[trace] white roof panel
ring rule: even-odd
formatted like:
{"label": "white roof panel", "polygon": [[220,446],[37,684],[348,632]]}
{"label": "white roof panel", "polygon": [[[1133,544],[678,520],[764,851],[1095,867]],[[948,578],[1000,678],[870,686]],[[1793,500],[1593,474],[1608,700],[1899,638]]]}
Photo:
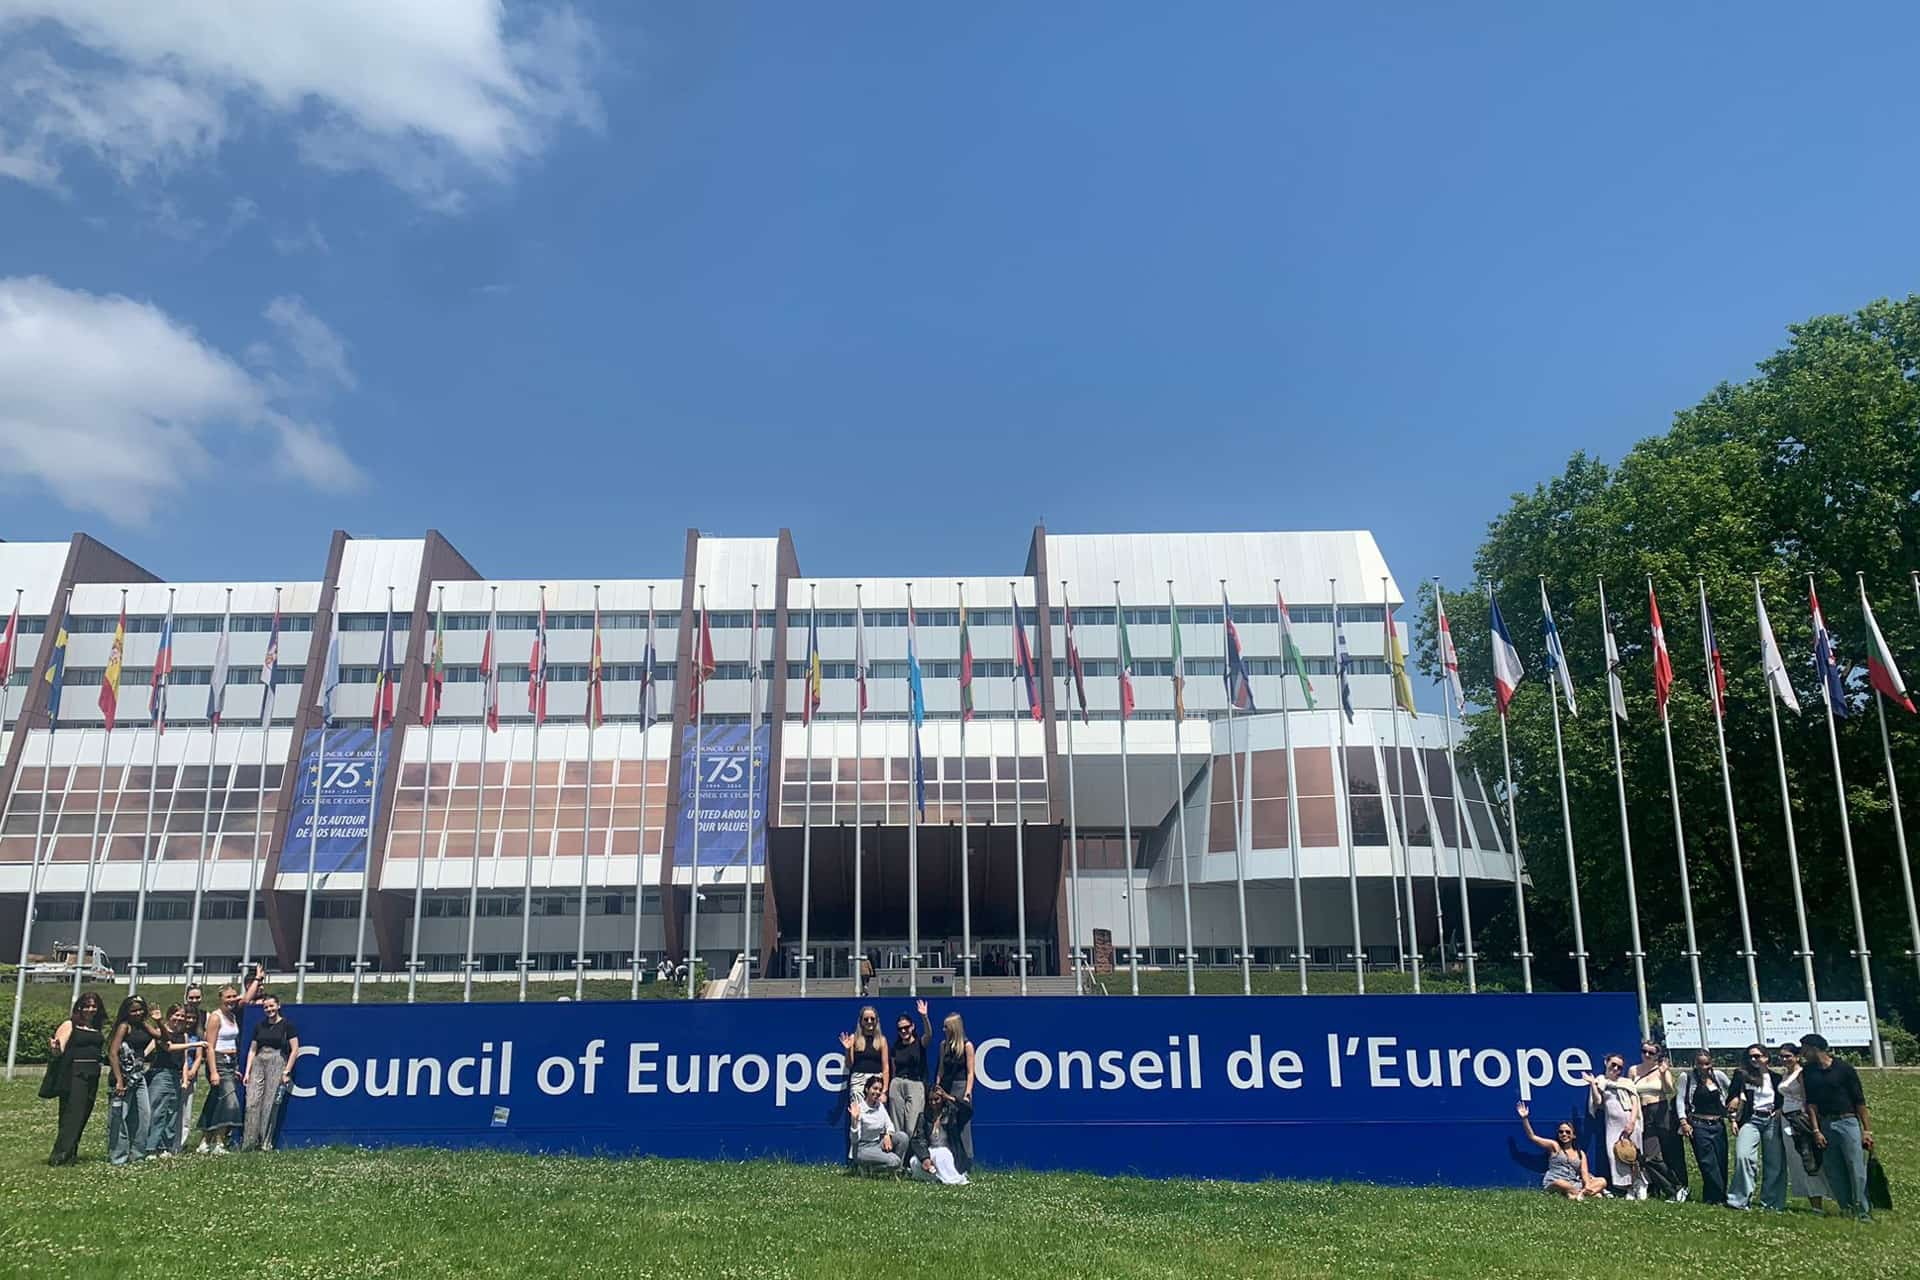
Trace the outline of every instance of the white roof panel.
{"label": "white roof panel", "polygon": [[1366,531],[1216,533],[1047,534],[1047,561],[1055,587],[1064,580],[1074,602],[1109,603],[1117,580],[1122,597],[1130,604],[1166,598],[1169,579],[1179,604],[1214,603],[1220,599],[1223,578],[1229,598],[1244,603],[1270,602],[1276,576],[1291,601],[1327,603],[1330,577],[1335,580],[1343,602],[1379,601],[1384,577],[1388,598],[1396,605],[1404,601],[1372,534]]}

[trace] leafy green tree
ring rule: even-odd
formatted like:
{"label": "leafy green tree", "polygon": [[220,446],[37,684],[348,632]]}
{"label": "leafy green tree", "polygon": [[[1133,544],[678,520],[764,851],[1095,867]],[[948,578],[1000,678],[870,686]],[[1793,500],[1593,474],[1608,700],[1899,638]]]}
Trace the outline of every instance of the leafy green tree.
{"label": "leafy green tree", "polygon": [[[1620,650],[1629,719],[1620,727],[1628,813],[1652,1000],[1691,999],[1667,767],[1652,679],[1647,580],[1657,591],[1676,678],[1670,709],[1677,786],[1708,999],[1746,999],[1732,856],[1702,646],[1698,591],[1704,583],[1729,683],[1725,728],[1755,948],[1766,999],[1803,998],[1804,988],[1754,602],[1755,574],[1804,711],[1779,714],[1821,997],[1858,999],[1860,988],[1825,715],[1814,680],[1807,575],[1812,574],[1850,676],[1850,716],[1838,730],[1874,976],[1883,1014],[1920,1015],[1920,997],[1878,727],[1863,676],[1865,637],[1854,574],[1863,573],[1879,623],[1909,679],[1920,674],[1920,613],[1911,574],[1920,563],[1920,294],[1792,326],[1788,345],[1760,364],[1753,380],[1720,386],[1611,468],[1582,453],[1494,520],[1475,558],[1476,589],[1445,595],[1468,698],[1483,708],[1470,716],[1463,750],[1493,780],[1501,773],[1487,636],[1485,584],[1493,583],[1528,672],[1509,714],[1518,823],[1532,884],[1529,922],[1540,985],[1574,986],[1571,919],[1538,599],[1544,578],[1580,698],[1580,717],[1564,721],[1566,761],[1584,919],[1595,987],[1631,990],[1627,909],[1597,585],[1603,580]],[[1913,836],[1920,837],[1920,717],[1889,709],[1895,769]],[[1489,952],[1511,950],[1512,908],[1510,902],[1475,922]],[[1423,595],[1417,650],[1423,670],[1438,674],[1429,587]]]}

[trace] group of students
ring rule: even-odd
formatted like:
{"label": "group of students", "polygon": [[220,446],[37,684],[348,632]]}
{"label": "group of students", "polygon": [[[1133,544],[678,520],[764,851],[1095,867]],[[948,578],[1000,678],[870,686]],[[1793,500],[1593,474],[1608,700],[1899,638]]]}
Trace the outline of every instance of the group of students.
{"label": "group of students", "polygon": [[[200,986],[187,987],[184,1003],[167,1006],[163,1016],[141,995],[125,997],[109,1026],[103,1001],[96,992],[83,992],[49,1041],[50,1058],[39,1096],[58,1101],[57,1131],[49,1165],[76,1164],[81,1140],[95,1108],[102,1077],[109,1085],[107,1148],[112,1165],[172,1157],[184,1151],[223,1156],[233,1149],[270,1151],[287,1093],[288,1067],[299,1050],[298,1030],[281,1012],[278,999],[265,990],[265,970],[257,965],[244,990],[234,985],[222,987],[219,1007],[204,1010]],[[243,1012],[251,1004],[262,1012],[242,1065],[239,1050]],[[192,1098],[203,1077],[208,1094],[196,1120]],[[202,1134],[197,1148],[188,1145],[195,1128]]]}
{"label": "group of students", "polygon": [[1835,1057],[1825,1037],[1813,1033],[1770,1054],[1763,1044],[1748,1045],[1742,1065],[1730,1072],[1715,1067],[1711,1053],[1699,1052],[1691,1069],[1677,1073],[1660,1043],[1644,1042],[1639,1063],[1629,1069],[1621,1055],[1608,1055],[1602,1076],[1589,1077],[1589,1113],[1604,1124],[1606,1177],[1593,1174],[1574,1123],[1561,1122],[1551,1140],[1534,1133],[1526,1102],[1517,1108],[1527,1136],[1549,1155],[1542,1188],[1572,1201],[1602,1195],[1644,1200],[1652,1196],[1678,1201],[1689,1199],[1686,1148],[1690,1144],[1700,1173],[1703,1202],[1738,1209],[1785,1210],[1789,1195],[1806,1198],[1819,1213],[1831,1198],[1842,1214],[1870,1220],[1869,1169],[1874,1148],[1870,1114],[1859,1074],[1852,1065]]}
{"label": "group of students", "polygon": [[854,1032],[840,1034],[847,1070],[848,1161],[855,1170],[907,1173],[910,1177],[943,1185],[967,1185],[973,1158],[971,1127],[975,1078],[975,1049],[957,1012],[944,1018],[941,1043],[934,1047],[926,1000],[916,1000],[913,1012],[899,1014],[891,1041],[881,1028],[879,1014],[872,1005],[861,1008]]}

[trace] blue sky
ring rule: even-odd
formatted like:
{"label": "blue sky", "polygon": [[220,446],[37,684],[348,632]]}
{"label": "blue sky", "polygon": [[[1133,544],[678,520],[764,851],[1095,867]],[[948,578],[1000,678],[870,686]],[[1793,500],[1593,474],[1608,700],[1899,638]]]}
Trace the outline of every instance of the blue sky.
{"label": "blue sky", "polygon": [[89,529],[169,578],[316,576],[328,529],[404,537],[438,526],[487,574],[677,575],[685,527],[745,536],[792,526],[808,572],[950,573],[1017,567],[1034,520],[1060,530],[1372,527],[1406,588],[1426,574],[1462,579],[1487,520],[1580,448],[1611,458],[1780,344],[1786,323],[1914,289],[1919,256],[1912,6],[1608,12],[1541,6],[523,4],[454,0],[348,0],[306,11],[190,0],[0,0],[0,537],[29,540]]}

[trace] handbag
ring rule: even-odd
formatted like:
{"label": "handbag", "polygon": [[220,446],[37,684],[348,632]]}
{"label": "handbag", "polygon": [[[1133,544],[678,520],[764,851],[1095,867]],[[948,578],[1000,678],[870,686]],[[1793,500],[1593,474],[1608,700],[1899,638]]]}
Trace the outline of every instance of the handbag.
{"label": "handbag", "polygon": [[67,1054],[63,1052],[59,1054],[51,1056],[38,1089],[38,1096],[42,1099],[56,1099],[66,1092],[69,1074]]}
{"label": "handbag", "polygon": [[1891,1211],[1893,1207],[1890,1185],[1883,1167],[1876,1154],[1870,1151],[1867,1155],[1867,1192],[1868,1200],[1872,1207],[1884,1211]]}
{"label": "handbag", "polygon": [[1632,1166],[1638,1164],[1640,1157],[1640,1151],[1630,1137],[1623,1135],[1612,1145],[1612,1154],[1615,1161],[1621,1165]]}
{"label": "handbag", "polygon": [[1821,1171],[1824,1155],[1815,1138],[1815,1131],[1811,1118],[1805,1110],[1786,1113],[1785,1118],[1794,1147],[1805,1172],[1810,1175],[1817,1174]]}

